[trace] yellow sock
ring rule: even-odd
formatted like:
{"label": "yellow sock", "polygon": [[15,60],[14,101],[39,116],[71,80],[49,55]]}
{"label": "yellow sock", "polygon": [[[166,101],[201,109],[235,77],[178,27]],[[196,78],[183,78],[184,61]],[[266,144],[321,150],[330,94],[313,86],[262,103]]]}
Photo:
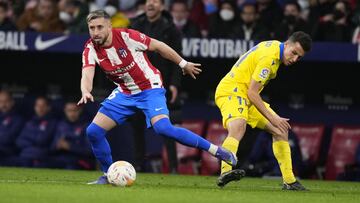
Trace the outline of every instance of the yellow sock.
{"label": "yellow sock", "polygon": [[287,183],[292,183],[296,181],[296,179],[293,173],[292,168],[291,152],[289,144],[287,141],[274,141],[273,144],[273,151],[276,158],[279,164],[283,179],[284,182]]}
{"label": "yellow sock", "polygon": [[[239,142],[239,141],[232,137],[228,136],[224,141],[222,147],[236,154],[238,148]],[[223,161],[221,163],[221,174],[228,171],[232,170],[232,166]]]}

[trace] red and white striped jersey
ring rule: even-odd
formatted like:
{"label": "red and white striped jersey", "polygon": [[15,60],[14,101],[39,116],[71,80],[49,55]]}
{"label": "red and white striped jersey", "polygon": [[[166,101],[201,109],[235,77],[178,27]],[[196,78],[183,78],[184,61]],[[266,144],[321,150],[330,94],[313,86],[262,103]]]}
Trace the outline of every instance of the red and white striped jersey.
{"label": "red and white striped jersey", "polygon": [[153,66],[149,60],[145,52],[148,48],[151,40],[148,36],[135,30],[124,28],[126,29],[113,29],[112,32],[113,36],[112,45],[105,47],[98,46],[92,43],[91,38],[86,42],[82,57],[83,68],[92,67],[97,63],[105,73],[110,80],[117,84],[120,91],[126,94],[135,94],[148,89],[163,87],[163,84],[160,71]]}

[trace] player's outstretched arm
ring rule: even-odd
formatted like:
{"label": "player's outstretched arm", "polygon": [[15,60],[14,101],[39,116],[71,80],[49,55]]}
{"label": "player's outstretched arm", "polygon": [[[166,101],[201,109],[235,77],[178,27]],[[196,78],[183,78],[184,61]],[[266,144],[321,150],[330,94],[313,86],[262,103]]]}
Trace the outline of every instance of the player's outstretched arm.
{"label": "player's outstretched arm", "polygon": [[288,132],[288,130],[292,128],[288,122],[289,118],[283,118],[275,114],[275,115],[270,112],[266,107],[262,99],[259,94],[259,92],[262,86],[262,84],[252,79],[249,86],[248,93],[248,95],[247,93],[249,99],[255,106],[263,116],[264,116],[269,120],[271,124],[278,128],[284,133]]}
{"label": "player's outstretched arm", "polygon": [[94,99],[91,93],[93,86],[93,80],[95,72],[95,67],[86,67],[82,69],[81,86],[80,86],[82,94],[82,96],[78,103],[78,105],[85,104],[90,100],[90,101],[94,102]]}
{"label": "player's outstretched arm", "polygon": [[178,53],[166,44],[162,42],[152,38],[150,42],[149,49],[150,51],[154,51],[159,53],[162,57],[172,61],[177,64],[182,68],[183,75],[189,74],[192,78],[196,79],[196,75],[200,74],[202,70],[199,68],[202,64],[196,63],[188,62],[181,57]]}

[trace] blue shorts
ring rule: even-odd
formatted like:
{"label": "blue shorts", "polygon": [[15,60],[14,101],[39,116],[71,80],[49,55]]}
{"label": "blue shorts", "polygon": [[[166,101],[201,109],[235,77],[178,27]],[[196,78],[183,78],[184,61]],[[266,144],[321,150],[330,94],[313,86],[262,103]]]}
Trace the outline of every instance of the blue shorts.
{"label": "blue shorts", "polygon": [[131,95],[121,93],[117,88],[101,103],[99,111],[107,116],[113,120],[118,124],[122,124],[127,118],[135,113],[139,109],[143,111],[146,117],[147,128],[151,127],[151,118],[158,115],[164,114],[169,116],[169,111],[166,104],[166,99],[165,94],[166,90],[163,88],[158,88],[146,90],[137,94]]}

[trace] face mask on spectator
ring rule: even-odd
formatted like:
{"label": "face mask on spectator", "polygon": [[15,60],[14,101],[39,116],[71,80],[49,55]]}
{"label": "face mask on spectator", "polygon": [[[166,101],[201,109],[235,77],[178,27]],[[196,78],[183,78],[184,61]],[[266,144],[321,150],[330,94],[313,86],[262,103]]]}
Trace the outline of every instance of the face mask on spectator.
{"label": "face mask on spectator", "polygon": [[62,11],[59,13],[59,16],[60,20],[67,24],[71,22],[72,22],[73,18],[69,13]]}
{"label": "face mask on spectator", "polygon": [[226,9],[222,9],[220,12],[220,17],[225,21],[229,21],[233,19],[234,17],[234,12],[232,10]]}
{"label": "face mask on spectator", "polygon": [[288,24],[292,25],[296,23],[296,16],[292,15],[287,15],[286,17],[285,15],[285,20]]}
{"label": "face mask on spectator", "polygon": [[345,15],[346,14],[341,11],[337,9],[335,10],[334,10],[333,14],[335,22],[336,21],[344,17]]}
{"label": "face mask on spectator", "polygon": [[186,19],[178,20],[174,19],[174,23],[177,27],[181,27],[185,25],[187,21]]}

